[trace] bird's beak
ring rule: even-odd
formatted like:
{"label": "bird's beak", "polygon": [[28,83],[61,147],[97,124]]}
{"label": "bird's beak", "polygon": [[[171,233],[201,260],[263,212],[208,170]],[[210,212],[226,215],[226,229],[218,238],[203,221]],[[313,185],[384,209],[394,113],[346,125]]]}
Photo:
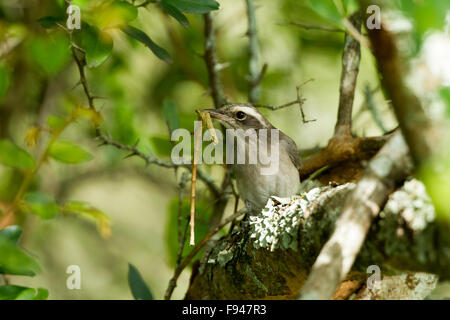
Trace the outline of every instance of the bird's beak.
{"label": "bird's beak", "polygon": [[220,110],[214,109],[203,109],[202,112],[209,112],[211,118],[221,121],[226,121],[230,118]]}

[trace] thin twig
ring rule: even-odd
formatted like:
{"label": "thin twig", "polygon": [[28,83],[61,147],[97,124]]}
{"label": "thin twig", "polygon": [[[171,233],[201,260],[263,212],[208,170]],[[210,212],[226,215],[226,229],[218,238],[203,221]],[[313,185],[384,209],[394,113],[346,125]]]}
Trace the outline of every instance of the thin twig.
{"label": "thin twig", "polygon": [[309,30],[317,30],[331,32],[345,32],[345,30],[339,28],[335,28],[326,26],[315,25],[311,25],[299,22],[291,21],[290,21],[286,23],[281,23],[278,25],[292,25],[297,26],[304,29]]}
{"label": "thin twig", "polygon": [[183,261],[178,268],[175,269],[174,274],[170,281],[169,280],[169,285],[166,291],[165,296],[165,300],[170,300],[172,293],[176,286],[177,281],[180,275],[185,268],[191,261],[200,250],[207,244],[210,239],[226,225],[231,222],[238,218],[247,212],[246,208],[242,208],[238,212],[227,218],[209,231],[207,235],[196,245],[190,253]]}
{"label": "thin twig", "polygon": [[381,130],[383,134],[387,133],[388,131],[384,126],[382,119],[381,119],[376,107],[375,103],[373,99],[373,93],[372,95],[373,90],[371,89],[369,84],[366,84],[365,88],[364,86],[364,91],[365,103],[371,114],[374,120],[377,125]]}
{"label": "thin twig", "polygon": [[306,100],[307,99],[303,98],[300,92],[301,87],[309,82],[313,81],[315,79],[309,79],[304,82],[296,87],[296,96],[297,96],[296,100],[289,102],[279,106],[275,106],[256,104],[255,107],[268,109],[274,111],[288,107],[294,105],[298,103],[301,114],[303,123],[313,122],[317,119],[313,119],[307,120],[303,110],[303,105]]}
{"label": "thin twig", "polygon": [[[154,164],[162,167],[169,168],[183,167],[192,170],[192,165],[188,164],[176,164],[170,161],[165,161],[152,155],[147,155],[139,150],[137,144],[133,146],[127,145],[114,140],[108,135],[102,133],[99,127],[95,128],[97,137],[101,142],[100,146],[109,145],[116,147],[118,149],[130,152],[130,154],[126,157],[136,156],[144,160],[147,166],[151,164]],[[80,82],[82,85],[88,102],[89,108],[96,111],[94,103],[95,97],[91,94],[85,71],[86,62],[84,56],[84,52],[80,51],[82,57],[79,57],[76,51],[76,47],[72,46],[72,54],[78,68],[80,77]],[[220,188],[215,183],[212,177],[203,171],[197,170],[197,177],[204,182],[215,196],[220,196]]]}
{"label": "thin twig", "polygon": [[256,13],[255,15],[256,8],[253,0],[246,0],[247,9],[248,27],[247,35],[249,39],[249,75],[248,79],[249,85],[249,93],[248,98],[249,102],[254,104],[258,102],[260,97],[260,84],[262,80],[264,74],[267,68],[267,64],[266,63],[260,72],[259,61],[259,48],[257,34],[257,30]]}
{"label": "thin twig", "polygon": [[218,66],[219,64],[217,60],[215,49],[215,38],[212,15],[211,13],[205,13],[204,16],[204,25],[205,47],[204,58],[207,68],[210,86],[211,86],[211,94],[216,108],[219,108],[227,103],[227,101],[223,92],[222,85],[220,80]]}
{"label": "thin twig", "polygon": [[176,269],[180,265],[183,253],[184,245],[186,238],[188,226],[189,224],[186,222],[183,229],[184,218],[183,213],[183,204],[184,192],[186,184],[189,179],[187,171],[183,173],[180,179],[179,186],[179,195],[178,228],[178,233],[179,245],[176,262]]}
{"label": "thin twig", "polygon": [[190,244],[191,246],[195,245],[195,208],[196,186],[197,167],[198,161],[198,155],[202,141],[202,121],[199,121],[195,128],[194,135],[194,150],[192,170],[191,179],[191,192],[190,201],[191,199],[190,208]]}

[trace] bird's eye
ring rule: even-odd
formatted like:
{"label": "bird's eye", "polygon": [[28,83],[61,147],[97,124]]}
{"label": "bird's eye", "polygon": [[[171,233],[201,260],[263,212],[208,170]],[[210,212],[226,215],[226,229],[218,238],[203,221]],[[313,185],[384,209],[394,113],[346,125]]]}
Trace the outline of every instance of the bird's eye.
{"label": "bird's eye", "polygon": [[237,111],[235,115],[237,119],[243,121],[241,120],[245,120],[246,116],[247,115],[243,112],[241,111]]}

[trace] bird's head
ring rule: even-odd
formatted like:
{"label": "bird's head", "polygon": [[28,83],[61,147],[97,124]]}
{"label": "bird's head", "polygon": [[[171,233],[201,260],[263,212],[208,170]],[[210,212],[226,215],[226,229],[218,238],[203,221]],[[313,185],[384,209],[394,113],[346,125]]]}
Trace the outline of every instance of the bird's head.
{"label": "bird's head", "polygon": [[253,129],[257,130],[262,129],[269,129],[273,128],[269,121],[254,107],[250,105],[244,104],[230,104],[222,107],[218,109],[205,109],[201,111],[208,111],[213,119],[217,120],[227,128],[234,129],[241,129],[245,130],[249,129]]}

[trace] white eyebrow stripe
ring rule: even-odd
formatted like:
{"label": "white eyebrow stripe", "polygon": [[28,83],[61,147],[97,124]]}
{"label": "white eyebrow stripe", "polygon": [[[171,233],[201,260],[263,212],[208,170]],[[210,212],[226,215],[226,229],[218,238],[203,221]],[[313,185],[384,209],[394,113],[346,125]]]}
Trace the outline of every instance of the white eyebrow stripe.
{"label": "white eyebrow stripe", "polygon": [[237,106],[233,108],[233,112],[241,111],[254,118],[259,121],[262,126],[267,126],[267,124],[265,120],[261,114],[252,108],[244,106]]}

